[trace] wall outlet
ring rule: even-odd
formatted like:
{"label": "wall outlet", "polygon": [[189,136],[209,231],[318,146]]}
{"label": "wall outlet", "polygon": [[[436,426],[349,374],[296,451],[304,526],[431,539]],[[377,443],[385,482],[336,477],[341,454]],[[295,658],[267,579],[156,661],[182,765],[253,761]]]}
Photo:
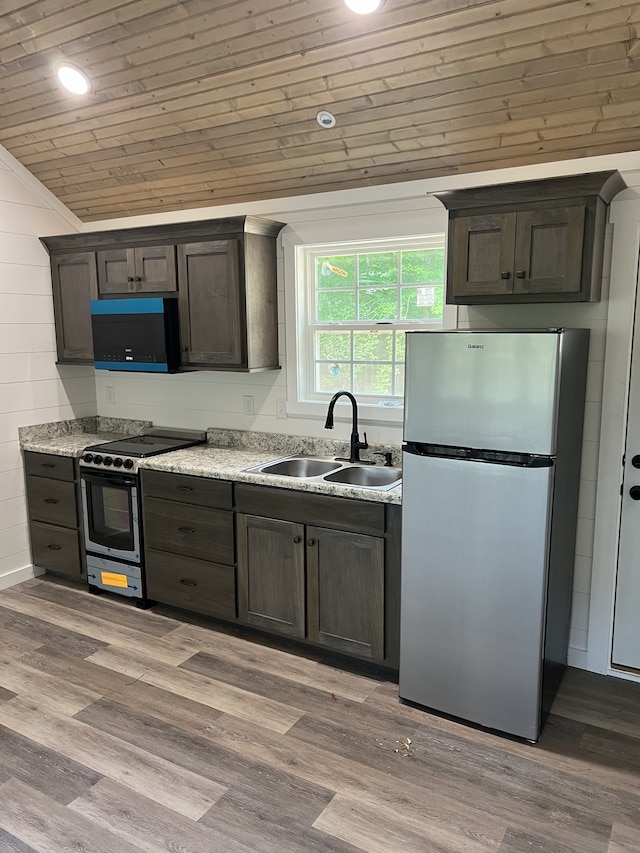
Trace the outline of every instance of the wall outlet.
{"label": "wall outlet", "polygon": [[115,386],[106,386],[106,402],[109,404],[115,404],[116,400],[115,393]]}
{"label": "wall outlet", "polygon": [[286,398],[277,398],[276,403],[276,414],[277,418],[281,419],[285,419],[288,417],[286,407]]}
{"label": "wall outlet", "polygon": [[243,395],[243,413],[247,415],[255,415],[254,402],[254,397],[251,395]]}

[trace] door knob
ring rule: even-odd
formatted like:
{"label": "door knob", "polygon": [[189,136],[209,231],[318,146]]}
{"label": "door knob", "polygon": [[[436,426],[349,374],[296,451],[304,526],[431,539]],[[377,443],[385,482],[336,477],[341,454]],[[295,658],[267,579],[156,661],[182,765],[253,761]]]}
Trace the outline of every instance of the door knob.
{"label": "door knob", "polygon": [[640,455],[634,455],[632,458],[631,463],[634,468],[640,468]]}
{"label": "door knob", "polygon": [[636,501],[640,500],[640,486],[634,484],[629,490],[629,495],[632,499]]}

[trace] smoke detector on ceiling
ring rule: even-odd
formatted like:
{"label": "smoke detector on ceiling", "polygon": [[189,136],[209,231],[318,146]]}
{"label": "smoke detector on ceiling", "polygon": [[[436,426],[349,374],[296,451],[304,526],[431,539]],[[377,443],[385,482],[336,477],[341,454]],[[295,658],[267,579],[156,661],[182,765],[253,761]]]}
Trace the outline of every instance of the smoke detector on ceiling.
{"label": "smoke detector on ceiling", "polygon": [[321,127],[329,129],[335,127],[336,123],[336,119],[334,115],[330,112],[326,110],[322,110],[318,112],[316,119],[318,123]]}

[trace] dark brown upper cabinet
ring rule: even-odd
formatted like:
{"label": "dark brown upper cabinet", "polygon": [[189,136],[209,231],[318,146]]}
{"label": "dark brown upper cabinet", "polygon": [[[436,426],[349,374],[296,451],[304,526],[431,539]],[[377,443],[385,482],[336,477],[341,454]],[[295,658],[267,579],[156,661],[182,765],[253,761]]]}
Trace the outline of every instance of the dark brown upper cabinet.
{"label": "dark brown upper cabinet", "polygon": [[98,298],[97,283],[96,258],[94,252],[71,252],[51,255],[51,264],[54,316],[58,363],[93,363],[93,346],[90,313],[90,300]]}
{"label": "dark brown upper cabinet", "polygon": [[177,286],[176,263],[176,245],[161,245],[138,248],[117,248],[97,252],[98,276],[98,290],[100,296],[169,292],[175,292]]}
{"label": "dark brown upper cabinet", "polygon": [[95,298],[128,297],[134,298],[151,293],[178,293],[181,342],[181,370],[265,371],[278,368],[276,238],[284,224],[249,216],[170,225],[48,237],[41,239],[51,257],[55,319],[59,363],[91,363],[93,359],[89,302]]}
{"label": "dark brown upper cabinet", "polygon": [[604,242],[608,206],[612,198],[626,186],[618,171],[611,171],[567,177],[440,193],[435,195],[449,211],[447,279],[447,302],[455,304],[483,304],[549,302],[596,301],[600,299]]}

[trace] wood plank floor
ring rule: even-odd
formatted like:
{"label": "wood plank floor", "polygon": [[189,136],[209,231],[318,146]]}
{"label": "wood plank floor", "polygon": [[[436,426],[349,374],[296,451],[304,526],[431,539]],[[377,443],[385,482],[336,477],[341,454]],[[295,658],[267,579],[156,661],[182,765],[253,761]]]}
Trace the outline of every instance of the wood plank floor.
{"label": "wood plank floor", "polygon": [[249,639],[164,608],[142,611],[116,596],[91,596],[84,590],[42,578],[0,592],[0,853],[116,853],[172,851],[183,853],[423,853],[493,851],[500,853],[634,853],[640,852],[640,685],[569,669],[539,744],[533,746],[474,729],[399,703],[396,684],[384,677],[336,667]]}

